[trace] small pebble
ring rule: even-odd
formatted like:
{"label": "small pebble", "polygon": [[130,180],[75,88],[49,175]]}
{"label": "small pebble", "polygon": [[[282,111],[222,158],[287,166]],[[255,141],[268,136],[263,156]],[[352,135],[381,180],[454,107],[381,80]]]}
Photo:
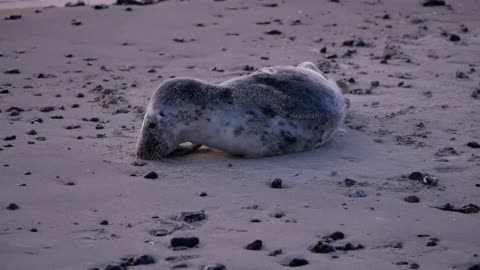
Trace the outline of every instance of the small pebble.
{"label": "small pebble", "polygon": [[277,178],[273,180],[271,184],[271,188],[276,189],[281,189],[282,187],[282,179],[278,178]]}
{"label": "small pebble", "polygon": [[152,171],[153,172],[150,172],[143,177],[146,179],[156,179],[158,178],[158,174],[157,173]]}
{"label": "small pebble", "polygon": [[300,258],[295,258],[287,265],[290,267],[298,267],[306,265],[309,263],[308,260]]}
{"label": "small pebble", "polygon": [[203,268],[203,270],[226,270],[226,267],[222,264],[211,264],[213,265],[208,265]]}
{"label": "small pebble", "polygon": [[180,237],[176,238],[172,238],[170,242],[172,248],[192,248],[198,245],[200,241],[199,242],[199,238],[195,237]]}
{"label": "small pebble", "polygon": [[256,240],[246,246],[245,249],[250,250],[261,250],[263,245],[263,242],[260,240]]}
{"label": "small pebble", "polygon": [[404,198],[404,202],[405,201],[409,203],[416,203],[420,202],[420,199],[416,196],[414,195],[410,195],[412,196],[408,196]]}
{"label": "small pebble", "polygon": [[20,208],[17,204],[13,203],[11,203],[5,208],[8,210],[15,211],[13,210],[18,210]]}

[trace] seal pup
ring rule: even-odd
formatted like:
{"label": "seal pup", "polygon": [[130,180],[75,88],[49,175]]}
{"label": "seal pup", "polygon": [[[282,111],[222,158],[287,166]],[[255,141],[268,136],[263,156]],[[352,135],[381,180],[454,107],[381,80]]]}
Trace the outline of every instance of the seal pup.
{"label": "seal pup", "polygon": [[238,77],[219,84],[212,84],[193,78],[179,77],[165,81],[156,89],[147,107],[137,144],[136,153],[139,158],[149,160],[163,158],[175,151],[181,143],[189,142],[194,145],[181,151],[193,151],[203,145],[224,151],[236,156],[251,157],[273,156],[315,149],[330,139],[345,117],[345,101],[342,91],[334,81],[328,79],[313,63],[305,62],[297,66],[278,66],[262,68],[248,75]]}

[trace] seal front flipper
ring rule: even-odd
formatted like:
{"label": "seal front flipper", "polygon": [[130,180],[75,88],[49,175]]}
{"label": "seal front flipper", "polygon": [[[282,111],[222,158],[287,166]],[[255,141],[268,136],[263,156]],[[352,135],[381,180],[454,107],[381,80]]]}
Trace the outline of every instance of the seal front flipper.
{"label": "seal front flipper", "polygon": [[172,156],[178,156],[190,154],[194,152],[202,146],[201,144],[183,143],[184,144],[180,144],[173,152],[168,155]]}

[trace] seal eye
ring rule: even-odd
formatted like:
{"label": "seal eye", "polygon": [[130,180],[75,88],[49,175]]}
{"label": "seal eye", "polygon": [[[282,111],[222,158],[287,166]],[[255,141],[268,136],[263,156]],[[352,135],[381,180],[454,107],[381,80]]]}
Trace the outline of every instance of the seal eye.
{"label": "seal eye", "polygon": [[153,129],[156,128],[156,124],[151,122],[152,123],[149,123],[148,127],[149,129]]}

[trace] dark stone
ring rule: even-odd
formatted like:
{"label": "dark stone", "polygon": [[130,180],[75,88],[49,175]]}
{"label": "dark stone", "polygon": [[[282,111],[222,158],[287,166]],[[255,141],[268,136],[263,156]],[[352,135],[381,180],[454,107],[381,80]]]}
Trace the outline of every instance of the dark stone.
{"label": "dark stone", "polygon": [[433,246],[437,246],[437,243],[434,241],[431,241],[427,242],[426,246],[433,247]]}
{"label": "dark stone", "polygon": [[424,177],[424,176],[425,175],[420,172],[413,172],[407,177],[411,180],[413,180],[422,181]]}
{"label": "dark stone", "polygon": [[198,245],[200,241],[199,242],[199,238],[195,237],[180,237],[176,238],[172,238],[170,242],[172,248],[192,248]]}
{"label": "dark stone", "polygon": [[364,247],[364,246],[360,244],[356,246],[350,243],[348,243],[343,246],[339,246],[335,247],[336,250],[347,251],[351,251],[361,249],[365,248]]}
{"label": "dark stone", "polygon": [[10,136],[8,136],[3,139],[5,141],[12,141],[16,139],[16,136],[14,135]]}
{"label": "dark stone", "polygon": [[15,15],[11,15],[5,18],[5,20],[18,20],[22,18],[22,15],[14,14]]}
{"label": "dark stone", "polygon": [[204,211],[195,211],[193,212],[182,212],[176,219],[176,220],[185,222],[190,223],[196,222],[198,221],[205,220],[206,218],[206,213],[205,215]]}
{"label": "dark stone", "polygon": [[154,257],[149,255],[142,255],[140,256],[135,256],[123,259],[124,260],[126,261],[128,265],[134,266],[141,265],[148,265],[156,263],[156,261]]}
{"label": "dark stone", "polygon": [[277,178],[273,180],[271,184],[271,188],[277,189],[281,189],[282,187],[282,179],[278,178]]}
{"label": "dark stone", "polygon": [[273,30],[265,32],[265,34],[270,35],[282,35],[283,33],[281,31],[277,30]]}
{"label": "dark stone", "polygon": [[39,110],[41,112],[51,112],[55,110],[55,107],[51,106],[48,106],[44,107],[40,107]]}
{"label": "dark stone", "polygon": [[20,74],[20,70],[18,69],[9,69],[5,71],[4,70],[4,74]]}
{"label": "dark stone", "polygon": [[409,196],[408,196],[404,198],[404,201],[411,203],[417,203],[421,200],[416,196],[413,195]]}
{"label": "dark stone", "polygon": [[335,251],[335,248],[332,246],[328,244],[323,243],[322,241],[318,241],[311,249],[310,247],[310,251],[314,253],[319,253],[323,254],[330,253]]}
{"label": "dark stone", "polygon": [[476,265],[472,265],[472,266],[467,269],[469,270],[480,270],[480,264],[474,264]]}
{"label": "dark stone", "polygon": [[122,265],[107,265],[105,268],[105,270],[126,270],[127,267]]}
{"label": "dark stone", "polygon": [[340,240],[345,238],[345,237],[344,233],[340,232],[341,231],[337,231],[333,233],[332,234],[325,237],[324,236],[324,240],[326,238],[331,239],[335,241]]}
{"label": "dark stone", "polygon": [[30,135],[37,135],[38,134],[37,131],[36,131],[32,129],[33,130],[30,130],[25,134]]}
{"label": "dark stone", "polygon": [[474,141],[467,143],[467,146],[472,148],[476,149],[480,148],[480,144],[477,142]]}
{"label": "dark stone", "polygon": [[295,258],[287,265],[290,267],[298,267],[306,265],[309,263],[308,260],[300,258]]}
{"label": "dark stone", "polygon": [[354,44],[354,40],[346,40],[348,41],[344,41],[342,44],[342,46],[352,47]]}
{"label": "dark stone", "polygon": [[96,10],[100,10],[109,8],[108,7],[108,5],[102,4],[97,4],[99,5],[95,5],[92,7]]}
{"label": "dark stone", "polygon": [[76,7],[85,6],[86,4],[82,1],[79,1],[75,2],[69,2],[65,4],[65,7]]}
{"label": "dark stone", "polygon": [[275,250],[269,253],[268,256],[276,256],[281,254],[284,252],[280,249],[276,249],[278,250]]}
{"label": "dark stone", "polygon": [[30,232],[38,232],[38,229],[34,228],[30,229]]}
{"label": "dark stone", "polygon": [[365,193],[363,190],[356,190],[358,191],[351,192],[349,195],[349,197],[356,198],[362,198],[367,197],[366,191]]}
{"label": "dark stone", "polygon": [[439,207],[433,207],[435,208],[446,211],[458,212],[460,213],[469,214],[478,213],[480,210],[480,209],[477,205],[471,204],[465,205],[459,208],[456,207],[448,203],[444,205]]}
{"label": "dark stone", "polygon": [[24,109],[17,107],[10,107],[6,109],[5,112],[14,112],[12,111],[23,112],[24,110]]}
{"label": "dark stone", "polygon": [[245,65],[242,69],[245,71],[254,71],[255,68],[253,66]]}
{"label": "dark stone", "polygon": [[459,36],[455,34],[451,34],[449,38],[449,41],[456,42],[460,41],[461,40],[460,36]]}
{"label": "dark stone", "polygon": [[226,270],[226,267],[222,264],[212,264],[214,265],[209,265],[204,267],[203,269],[206,270]]}
{"label": "dark stone", "polygon": [[327,47],[323,47],[320,49],[320,53],[327,53]]}
{"label": "dark stone", "polygon": [[349,187],[353,186],[357,183],[356,180],[350,179],[351,178],[346,178],[344,181],[345,186],[348,187]]}
{"label": "dark stone", "polygon": [[8,210],[15,211],[13,210],[18,210],[20,208],[17,204],[13,203],[11,203],[5,208]]}
{"label": "dark stone", "polygon": [[256,250],[254,251],[260,250],[262,249],[263,243],[261,240],[256,240],[246,246],[245,249],[250,250]]}
{"label": "dark stone", "polygon": [[202,192],[198,195],[201,197],[205,197],[209,195],[205,192]]}
{"label": "dark stone", "polygon": [[446,4],[444,0],[427,0],[422,3],[422,4],[424,7],[441,6],[445,6],[445,4]]}
{"label": "dark stone", "polygon": [[158,174],[157,173],[152,171],[153,172],[150,172],[143,177],[146,179],[156,179],[158,178]]}
{"label": "dark stone", "polygon": [[98,224],[103,225],[105,226],[110,224],[109,223],[108,220],[103,220]]}
{"label": "dark stone", "polygon": [[419,269],[420,267],[420,265],[416,263],[411,263],[410,265],[410,269]]}

